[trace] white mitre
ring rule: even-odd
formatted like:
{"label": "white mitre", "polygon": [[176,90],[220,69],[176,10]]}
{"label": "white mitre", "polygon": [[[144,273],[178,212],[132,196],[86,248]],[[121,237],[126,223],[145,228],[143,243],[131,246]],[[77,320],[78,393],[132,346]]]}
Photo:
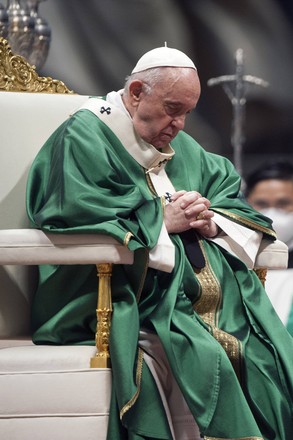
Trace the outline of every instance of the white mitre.
{"label": "white mitre", "polygon": [[138,61],[131,73],[133,74],[153,68],[160,67],[185,67],[192,68],[196,70],[196,68],[192,60],[184,53],[176,49],[167,47],[160,47],[152,50],[144,54]]}

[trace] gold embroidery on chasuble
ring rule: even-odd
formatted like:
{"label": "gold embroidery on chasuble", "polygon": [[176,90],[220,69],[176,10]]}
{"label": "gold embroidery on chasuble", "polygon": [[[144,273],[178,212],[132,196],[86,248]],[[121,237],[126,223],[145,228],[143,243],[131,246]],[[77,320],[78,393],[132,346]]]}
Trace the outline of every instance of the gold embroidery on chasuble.
{"label": "gold embroidery on chasuble", "polygon": [[218,327],[218,320],[219,312],[222,300],[222,294],[221,287],[209,263],[201,241],[199,239],[199,243],[205,258],[206,263],[204,268],[200,269],[195,269],[195,274],[200,286],[200,297],[193,305],[193,307],[196,312],[210,328],[210,331],[213,336],[222,346],[231,362],[238,379],[240,379],[241,351],[241,342],[236,338]]}
{"label": "gold embroidery on chasuble", "polygon": [[146,171],[145,174],[147,185],[150,191],[153,196],[157,197],[158,195],[156,191],[150,176]]}
{"label": "gold embroidery on chasuble", "polygon": [[131,232],[127,232],[124,238],[124,243],[123,241],[124,246],[126,246],[127,247],[131,238],[133,237],[133,234]]}
{"label": "gold embroidery on chasuble", "polygon": [[137,389],[133,396],[132,397],[122,408],[120,412],[120,420],[123,420],[122,419],[125,414],[135,403],[140,393],[143,363],[143,351],[139,347],[138,352],[138,356],[136,374],[136,383]]}
{"label": "gold embroidery on chasuble", "polygon": [[204,436],[204,440],[265,440],[261,437],[249,437],[233,438],[234,439],[229,438],[225,438],[221,437],[222,438],[214,437],[210,437]]}
{"label": "gold embroidery on chasuble", "polygon": [[276,233],[268,228],[262,226],[248,219],[242,217],[238,215],[224,209],[218,208],[216,208],[212,211],[220,213],[236,222],[241,225],[243,225],[250,228],[255,230],[266,234],[271,236],[272,237],[276,238]]}

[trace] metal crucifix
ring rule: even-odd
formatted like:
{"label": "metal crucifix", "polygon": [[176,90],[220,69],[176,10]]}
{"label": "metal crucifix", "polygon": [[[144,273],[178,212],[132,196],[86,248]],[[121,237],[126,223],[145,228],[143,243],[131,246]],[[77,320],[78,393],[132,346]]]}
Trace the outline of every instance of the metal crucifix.
{"label": "metal crucifix", "polygon": [[225,75],[214,78],[210,78],[207,83],[209,87],[221,84],[225,92],[232,103],[233,113],[231,133],[231,142],[233,149],[233,159],[234,165],[241,177],[242,175],[242,148],[244,141],[243,127],[244,123],[244,113],[246,101],[246,85],[250,83],[256,85],[266,87],[268,86],[268,82],[260,78],[250,75],[244,75],[243,49],[238,48],[235,54],[236,68],[235,74],[231,75]]}

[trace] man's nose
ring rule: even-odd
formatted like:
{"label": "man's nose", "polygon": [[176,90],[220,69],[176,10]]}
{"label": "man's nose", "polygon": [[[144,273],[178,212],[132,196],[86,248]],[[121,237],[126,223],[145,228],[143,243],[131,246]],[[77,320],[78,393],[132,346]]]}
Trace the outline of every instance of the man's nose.
{"label": "man's nose", "polygon": [[174,117],[172,121],[172,125],[176,127],[177,129],[181,130],[183,129],[185,125],[185,121],[186,115],[182,115],[180,116]]}

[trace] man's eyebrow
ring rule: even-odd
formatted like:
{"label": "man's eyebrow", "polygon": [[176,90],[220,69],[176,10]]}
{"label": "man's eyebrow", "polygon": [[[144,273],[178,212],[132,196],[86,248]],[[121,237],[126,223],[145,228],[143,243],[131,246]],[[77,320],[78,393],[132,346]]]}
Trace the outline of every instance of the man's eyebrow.
{"label": "man's eyebrow", "polygon": [[[175,110],[180,111],[180,109],[184,108],[184,104],[180,101],[176,100],[171,100],[167,98],[164,103],[164,106],[167,106]],[[192,107],[188,110],[188,114],[189,113],[195,109],[196,107],[196,105]]]}

